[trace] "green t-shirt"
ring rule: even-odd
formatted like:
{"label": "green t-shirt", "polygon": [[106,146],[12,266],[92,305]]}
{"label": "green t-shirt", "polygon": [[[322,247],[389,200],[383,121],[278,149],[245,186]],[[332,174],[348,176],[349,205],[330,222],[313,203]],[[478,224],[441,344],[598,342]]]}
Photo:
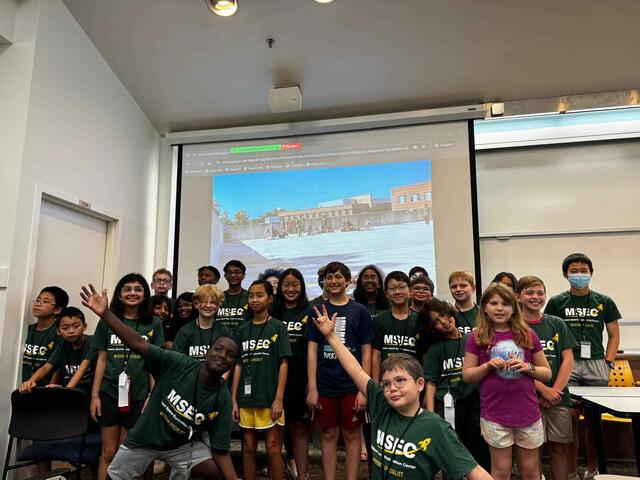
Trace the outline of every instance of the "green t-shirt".
{"label": "green t-shirt", "polygon": [[222,379],[217,387],[209,387],[198,383],[198,373],[202,364],[198,360],[177,352],[165,350],[155,346],[150,346],[144,367],[153,375],[156,382],[151,396],[143,414],[125,439],[124,445],[130,448],[146,448],[166,451],[176,448],[198,438],[215,450],[228,451],[230,447],[231,399],[229,391]]}
{"label": "green t-shirt", "polygon": [[474,329],[476,325],[476,321],[478,313],[478,306],[474,304],[474,306],[469,310],[465,311],[461,311],[456,307],[455,317],[456,321],[456,325],[461,334],[464,335],[470,333]]}
{"label": "green t-shirt", "polygon": [[408,354],[416,358],[418,357],[416,336],[418,332],[417,318],[417,314],[410,310],[409,315],[405,320],[399,320],[393,316],[391,310],[386,310],[381,312],[373,318],[374,339],[372,345],[374,349],[381,352],[381,361],[384,361],[388,356],[400,353]]}
{"label": "green t-shirt", "polygon": [[[562,360],[562,354],[564,350],[573,348],[579,345],[562,319],[545,313],[540,323],[527,322],[528,326],[535,332],[538,337],[552,372],[552,379],[545,385],[552,386],[556,379]],[[571,407],[572,404],[568,388],[565,386],[560,404],[562,406]]]}
{"label": "green t-shirt", "polygon": [[365,306],[371,315],[372,317],[376,315],[377,315],[383,311],[384,310],[379,307],[378,307],[377,303],[366,303]]}
{"label": "green t-shirt", "polygon": [[578,344],[573,350],[575,359],[580,359],[580,341],[590,341],[591,349],[591,359],[605,359],[605,354],[603,344],[603,332],[605,324],[619,320],[621,315],[614,301],[610,297],[591,290],[587,296],[574,296],[568,291],[554,296],[548,302],[544,312],[560,318],[566,323]]}
{"label": "green t-shirt", "polygon": [[248,291],[243,289],[240,294],[230,295],[227,290],[224,293],[224,300],[216,315],[216,320],[226,327],[234,334],[236,334],[238,327],[247,320],[248,306]]}
{"label": "green t-shirt", "polygon": [[381,388],[370,379],[367,385],[367,408],[371,421],[371,444],[373,457],[372,480],[384,480],[387,469],[389,469],[388,479],[417,480],[431,480],[441,469],[447,478],[460,479],[477,466],[477,463],[461,443],[451,426],[436,414],[423,410],[415,419],[401,415],[389,405]]}
{"label": "green t-shirt", "polygon": [[308,343],[305,337],[306,328],[309,321],[311,321],[312,315],[311,306],[298,312],[293,309],[284,309],[282,315],[282,321],[286,326],[288,332],[292,354],[288,367],[287,390],[298,392],[302,391],[304,392],[307,386],[307,347]]}
{"label": "green t-shirt", "polygon": [[[133,352],[121,342],[120,338],[101,319],[94,333],[92,345],[96,350],[108,352],[105,372],[101,386],[101,391],[113,398],[117,398],[118,378],[126,366],[127,371],[130,377],[131,387],[131,396],[133,400],[144,400],[149,392],[148,374],[143,368],[144,360],[141,356]],[[158,346],[164,346],[164,337],[162,323],[158,317],[152,317],[152,321],[148,324],[142,324],[134,320],[124,319],[124,323],[142,336],[148,343]]]}
{"label": "green t-shirt", "polygon": [[444,395],[449,391],[455,400],[467,397],[477,389],[477,384],[467,384],[462,379],[462,368],[466,344],[469,334],[467,334],[457,339],[446,339],[431,346],[426,355],[424,363],[424,378],[436,385],[436,400],[443,401]]}
{"label": "green t-shirt", "polygon": [[59,369],[63,377],[63,384],[65,385],[70,381],[77,371],[81,364],[85,359],[90,360],[91,364],[82,377],[77,387],[87,391],[91,391],[95,370],[95,365],[97,357],[97,350],[91,346],[91,341],[92,337],[85,335],[85,339],[83,344],[79,349],[74,349],[70,342],[62,341],[57,347],[47,362],[53,366],[54,371]]}
{"label": "green t-shirt", "polygon": [[212,328],[206,329],[200,328],[198,320],[194,320],[180,329],[175,337],[172,349],[176,351],[187,355],[200,361],[205,361],[207,352],[209,348],[216,340],[222,336],[231,336],[231,331],[218,321],[214,321]]}
{"label": "green t-shirt", "polygon": [[[270,407],[274,400],[277,388],[280,360],[285,357],[290,357],[292,353],[287,328],[280,320],[269,318],[265,323],[255,324],[251,321],[246,322],[239,327],[236,333],[236,337],[241,346],[241,354],[239,363],[241,370],[237,395],[237,402],[240,407]],[[251,383],[251,395],[245,395],[245,386]]]}
{"label": "green t-shirt", "polygon": [[[62,340],[58,333],[56,324],[54,323],[49,328],[40,331],[36,329],[37,324],[29,325],[23,352],[22,371],[22,381],[24,382],[30,379],[33,374],[41,367],[45,364],[57,346]],[[39,386],[43,386],[51,382],[52,373],[36,384]]]}

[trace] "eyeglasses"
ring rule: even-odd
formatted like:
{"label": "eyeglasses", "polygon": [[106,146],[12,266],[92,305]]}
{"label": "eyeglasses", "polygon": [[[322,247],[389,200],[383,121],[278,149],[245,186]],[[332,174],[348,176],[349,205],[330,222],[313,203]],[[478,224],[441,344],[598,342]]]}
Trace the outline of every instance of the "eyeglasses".
{"label": "eyeglasses", "polygon": [[412,287],[411,289],[415,292],[422,292],[424,293],[431,292],[431,289],[427,287]]}
{"label": "eyeglasses", "polygon": [[391,390],[390,389],[392,385],[397,389],[403,389],[406,385],[409,380],[409,378],[403,377],[399,377],[395,378],[391,381],[382,381],[380,385],[385,392],[389,390]]}
{"label": "eyeglasses", "polygon": [[172,282],[172,280],[166,279],[154,279],[153,282],[154,283],[161,285],[167,284],[171,284]]}
{"label": "eyeglasses", "polygon": [[225,272],[225,276],[242,276],[243,274],[243,272],[239,270],[227,270],[229,271]]}
{"label": "eyeglasses", "polygon": [[391,287],[387,287],[387,291],[392,292],[398,292],[405,291],[408,287],[406,284],[404,285]]}
{"label": "eyeglasses", "polygon": [[282,284],[283,288],[283,289],[294,288],[300,287],[300,283],[299,282],[295,282],[289,283],[286,282]]}
{"label": "eyeglasses", "polygon": [[140,286],[130,287],[132,286],[125,286],[120,290],[124,293],[128,293],[133,292],[138,293],[142,293],[144,292],[144,288]]}
{"label": "eyeglasses", "polygon": [[32,303],[34,305],[55,305],[55,303],[37,298],[38,299],[33,300]]}

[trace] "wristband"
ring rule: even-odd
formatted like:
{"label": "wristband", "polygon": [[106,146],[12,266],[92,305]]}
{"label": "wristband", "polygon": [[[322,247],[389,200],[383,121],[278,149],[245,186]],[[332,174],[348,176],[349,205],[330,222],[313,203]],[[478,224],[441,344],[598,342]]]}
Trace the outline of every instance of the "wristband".
{"label": "wristband", "polygon": [[536,367],[533,363],[530,363],[528,364],[529,368],[529,375],[533,377],[535,375]]}

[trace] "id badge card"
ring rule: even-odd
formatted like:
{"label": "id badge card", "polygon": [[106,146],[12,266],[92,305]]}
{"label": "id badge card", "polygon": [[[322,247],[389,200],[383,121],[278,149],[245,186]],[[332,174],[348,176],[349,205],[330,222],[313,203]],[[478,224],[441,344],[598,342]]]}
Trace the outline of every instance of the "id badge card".
{"label": "id badge card", "polygon": [[580,342],[580,358],[585,359],[590,359],[591,357],[591,343],[588,341],[584,341],[584,340]]}
{"label": "id badge card", "polygon": [[118,406],[121,411],[129,411],[130,389],[130,378],[127,373],[123,371],[118,378]]}
{"label": "id badge card", "polygon": [[251,377],[245,377],[244,382],[244,396],[249,397],[251,397],[252,386]]}
{"label": "id badge card", "polygon": [[448,391],[443,398],[444,406],[444,417],[447,422],[455,429],[455,409],[453,397]]}

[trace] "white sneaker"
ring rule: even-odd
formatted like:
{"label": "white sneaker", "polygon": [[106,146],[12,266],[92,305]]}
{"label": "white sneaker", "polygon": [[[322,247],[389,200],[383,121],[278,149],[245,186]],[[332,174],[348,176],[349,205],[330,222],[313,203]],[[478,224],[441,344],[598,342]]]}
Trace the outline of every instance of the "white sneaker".
{"label": "white sneaker", "polygon": [[292,459],[287,462],[285,469],[285,473],[287,473],[292,479],[293,480],[298,480],[298,476],[297,467],[295,462],[296,461]]}
{"label": "white sneaker", "polygon": [[596,477],[595,476],[599,474],[598,470],[591,471],[591,472],[587,470],[584,473],[583,480],[592,480]]}
{"label": "white sneaker", "polygon": [[580,480],[580,478],[577,472],[573,472],[568,474],[568,480]]}

